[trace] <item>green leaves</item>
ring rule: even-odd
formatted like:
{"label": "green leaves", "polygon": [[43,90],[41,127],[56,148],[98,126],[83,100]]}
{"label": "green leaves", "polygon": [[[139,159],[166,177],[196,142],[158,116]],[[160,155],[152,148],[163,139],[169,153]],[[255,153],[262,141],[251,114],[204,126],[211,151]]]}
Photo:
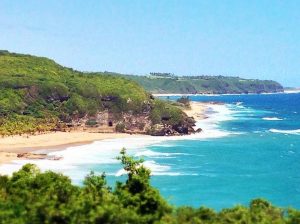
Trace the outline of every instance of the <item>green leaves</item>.
{"label": "green leaves", "polygon": [[[150,125],[161,124],[175,128],[185,123],[185,116],[179,108],[169,103],[159,100],[155,100],[136,82],[122,75],[102,73],[85,73],[61,66],[50,59],[26,55],[5,52],[0,55],[0,125],[0,135],[8,135],[39,132],[62,129],[74,121],[77,123],[79,118],[94,119],[98,112],[108,111],[110,116],[114,118],[114,123],[121,123],[117,126],[116,130],[123,133],[127,129],[120,124],[124,121],[124,114],[131,116],[143,116]],[[146,130],[140,125],[140,129],[147,133],[151,133],[151,126]],[[139,124],[134,127],[130,128],[135,130]]]}
{"label": "green leaves", "polygon": [[[92,116],[101,111],[108,109],[113,113],[119,114],[131,111],[142,114],[144,102],[148,101],[149,97],[143,88],[133,81],[112,75],[107,75],[103,73],[82,73],[69,68],[63,67],[46,58],[36,57],[28,55],[10,53],[4,51],[0,56],[0,123],[5,123],[0,129],[0,135],[18,134],[35,131],[47,131],[57,124],[43,121],[45,125],[42,127],[36,125],[38,119],[45,119],[49,117],[59,119],[64,118],[68,118],[62,121],[75,119],[79,117]],[[26,119],[29,123],[24,127],[16,121],[19,116],[23,116],[22,120]],[[115,101],[105,102],[101,99],[108,97],[118,99]]]}
{"label": "green leaves", "polygon": [[271,223],[282,224],[298,224],[300,219],[300,211],[295,209],[290,208],[287,210],[281,209],[272,205],[268,201],[261,199],[256,199],[251,202],[249,207],[239,205],[232,208],[226,208],[218,212],[208,208],[202,207],[198,208],[188,207],[181,207],[175,208],[169,205],[161,196],[158,190],[151,186],[150,181],[150,171],[142,165],[143,160],[139,159],[137,160],[126,154],[126,150],[122,149],[119,157],[124,169],[127,173],[127,178],[125,182],[117,182],[114,190],[107,184],[105,174],[97,175],[92,172],[84,179],[82,187],[73,185],[68,177],[51,171],[41,172],[34,164],[28,164],[24,166],[10,177],[0,175],[0,224],[21,223],[113,223],[134,223],[138,224],[142,223],[187,224],[202,223],[209,224],[267,224]]}
{"label": "green leaves", "polygon": [[265,80],[261,80],[243,79],[238,77],[218,76],[155,76],[157,75],[144,76],[130,75],[125,77],[132,79],[137,82],[141,85],[148,91],[155,93],[175,93],[188,94],[203,93],[210,94],[243,93],[283,92],[283,88],[280,84],[274,81]]}
{"label": "green leaves", "polygon": [[184,115],[182,111],[178,107],[174,106],[167,102],[160,100],[156,99],[153,104],[153,108],[150,114],[150,120],[151,118],[153,124],[157,124],[162,123],[174,126],[179,124],[183,121],[184,117]]}

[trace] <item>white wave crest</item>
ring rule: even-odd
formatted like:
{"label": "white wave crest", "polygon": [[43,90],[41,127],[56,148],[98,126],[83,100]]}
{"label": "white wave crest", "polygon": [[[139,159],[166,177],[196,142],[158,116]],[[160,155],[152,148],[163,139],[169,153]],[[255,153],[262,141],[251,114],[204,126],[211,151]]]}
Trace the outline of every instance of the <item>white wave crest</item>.
{"label": "white wave crest", "polygon": [[190,173],[192,174],[187,173],[175,172],[153,172],[152,175],[157,176],[196,176],[200,175],[196,173]]}
{"label": "white wave crest", "polygon": [[276,133],[289,134],[299,135],[300,133],[300,129],[292,130],[285,130],[273,129],[268,130],[273,133]]}
{"label": "white wave crest", "polygon": [[136,157],[146,156],[147,157],[167,157],[177,155],[188,155],[184,153],[167,153],[157,152],[150,150],[146,150],[144,151],[140,151],[135,154]]}
{"label": "white wave crest", "polygon": [[118,172],[114,175],[118,177],[119,176],[121,176],[127,174],[127,172],[123,169],[118,170],[120,171],[116,171]]}
{"label": "white wave crest", "polygon": [[[119,154],[121,148],[125,147],[130,155],[141,156],[147,156],[154,159],[159,157],[170,158],[180,154],[168,150],[168,152],[157,152],[146,149],[149,145],[169,145],[170,141],[184,140],[189,139],[196,140],[214,138],[220,138],[234,134],[240,134],[220,129],[219,122],[236,119],[232,116],[234,112],[229,105],[214,105],[209,105],[210,109],[213,113],[207,114],[208,118],[197,122],[197,127],[202,128],[203,131],[199,133],[185,136],[159,137],[146,136],[140,137],[134,137],[119,139],[111,139],[96,141],[90,144],[71,147],[66,148],[65,150],[52,152],[48,154],[50,155],[64,158],[61,160],[56,161],[44,160],[17,160],[10,164],[4,164],[0,166],[0,174],[11,174],[19,169],[28,162],[36,164],[42,171],[47,170],[51,170],[63,173],[70,176],[72,180],[77,180],[89,172],[85,168],[96,165],[118,164],[120,162],[116,158]],[[171,172],[169,166],[157,164],[153,161],[147,161],[143,164],[151,170],[153,175],[191,175],[175,172]],[[118,174],[118,176],[122,174],[121,170]]]}
{"label": "white wave crest", "polygon": [[[174,172],[170,171],[171,169],[171,167],[166,165],[161,165],[157,163],[153,160],[149,160],[151,161],[144,161],[142,165],[147,168],[150,169],[151,173],[151,175],[160,176],[174,176],[191,175],[197,175],[195,174],[186,174],[179,172]],[[115,175],[116,176],[120,176],[128,173],[123,169],[119,169]]]}
{"label": "white wave crest", "polygon": [[284,120],[282,118],[274,117],[266,117],[262,118],[263,120],[272,121],[279,121]]}
{"label": "white wave crest", "polygon": [[[150,161],[145,161],[141,164],[145,167],[149,169],[150,169],[151,172],[154,176],[155,174],[157,175],[162,172],[166,172],[170,170],[172,168],[169,166],[165,165],[161,165],[157,163],[153,160],[148,160]],[[119,169],[121,170],[118,170],[116,174],[115,175],[115,176],[119,176],[123,175],[127,173],[124,169]]]}
{"label": "white wave crest", "polygon": [[157,163],[153,160],[147,160],[149,161],[145,161],[143,162],[143,166],[144,166],[149,169],[153,172],[163,172],[168,171],[172,168],[169,166],[165,165],[161,165]]}

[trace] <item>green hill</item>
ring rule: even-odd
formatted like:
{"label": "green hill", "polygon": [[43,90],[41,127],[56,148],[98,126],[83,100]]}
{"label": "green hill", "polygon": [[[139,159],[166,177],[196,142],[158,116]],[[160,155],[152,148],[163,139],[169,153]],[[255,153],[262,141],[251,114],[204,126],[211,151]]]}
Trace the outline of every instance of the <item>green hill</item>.
{"label": "green hill", "polygon": [[77,71],[70,68],[64,67],[47,58],[0,51],[0,135],[5,135],[40,132],[52,130],[66,130],[72,128],[93,128],[93,131],[102,132],[113,131],[159,135],[172,134],[187,134],[191,132],[195,121],[187,117],[178,106],[154,98],[147,91],[154,93],[248,93],[279,92],[283,91],[282,86],[274,81],[249,80],[236,77],[210,76],[186,77],[179,77],[166,73],[153,73],[149,76],[138,76],[104,72],[90,73]]}
{"label": "green hill", "polygon": [[283,87],[278,83],[274,81],[268,80],[245,79],[238,77],[216,76],[175,76],[171,74],[167,73],[150,73],[150,75],[146,76],[129,75],[125,77],[132,79],[137,82],[141,85],[148,91],[152,93],[168,93],[191,94],[236,94],[261,93],[270,93],[283,92]]}
{"label": "green hill", "polygon": [[[64,67],[47,58],[21,54],[11,53],[7,51],[0,51],[0,135],[4,135],[28,133],[51,130],[64,130],[69,127],[81,127],[91,126],[101,131],[101,126],[108,126],[107,122],[109,122],[111,127],[123,132],[130,131],[139,131],[143,133],[154,133],[150,131],[156,123],[165,126],[170,125],[172,130],[182,125],[190,125],[183,122],[187,117],[180,109],[165,102],[155,99],[143,89],[140,85],[133,81],[119,76],[114,76],[102,73],[85,73]],[[139,122],[140,118],[144,123]]]}

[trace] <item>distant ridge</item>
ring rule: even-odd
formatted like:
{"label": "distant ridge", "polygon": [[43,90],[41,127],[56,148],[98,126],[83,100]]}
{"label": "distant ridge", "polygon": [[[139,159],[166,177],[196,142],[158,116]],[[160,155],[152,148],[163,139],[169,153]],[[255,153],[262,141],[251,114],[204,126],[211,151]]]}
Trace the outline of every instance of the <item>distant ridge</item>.
{"label": "distant ridge", "polygon": [[[148,75],[141,76],[135,75],[126,75],[126,77],[133,80],[137,82],[141,85],[148,91],[152,93],[157,93],[161,94],[166,93],[189,94],[229,94],[268,93],[272,93],[283,92],[284,90],[282,85],[275,81],[269,80],[247,79],[242,78],[238,77],[220,76],[208,76],[204,75],[198,76],[177,76],[173,74],[169,73],[151,73]],[[110,73],[111,74],[121,75],[122,74]]]}
{"label": "distant ridge", "polygon": [[285,87],[284,90],[285,93],[300,93],[300,87]]}

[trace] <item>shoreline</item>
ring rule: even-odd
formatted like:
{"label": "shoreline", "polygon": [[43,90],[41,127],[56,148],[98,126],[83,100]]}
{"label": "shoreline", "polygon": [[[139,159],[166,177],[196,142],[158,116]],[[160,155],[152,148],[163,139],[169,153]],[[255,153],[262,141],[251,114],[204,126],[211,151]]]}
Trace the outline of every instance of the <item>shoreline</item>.
{"label": "shoreline", "polygon": [[[27,136],[28,135],[14,136],[0,137],[0,165],[10,163],[15,160],[24,159],[29,159],[25,157],[18,158],[18,154],[24,154],[28,153],[31,156],[42,152],[41,158],[47,158],[47,154],[51,152],[63,150],[71,146],[78,146],[92,143],[96,141],[111,139],[117,139],[137,137],[147,137],[148,135],[135,134],[121,133],[93,133],[86,131],[73,131],[69,132],[51,132],[42,134]],[[195,102],[191,101],[191,108],[182,110],[189,116],[192,117],[197,121],[202,120],[206,118],[205,113],[207,107],[210,103]]]}
{"label": "shoreline", "polygon": [[300,89],[299,91],[287,91],[271,93],[247,93],[249,94],[244,93],[228,94],[204,94],[198,93],[194,94],[186,93],[188,94],[178,93],[169,93],[171,94],[163,93],[153,93],[151,94],[155,97],[159,97],[178,96],[178,97],[185,96],[228,96],[245,95],[266,95],[287,94],[296,93],[300,93]]}
{"label": "shoreline", "polygon": [[213,104],[210,102],[200,102],[190,101],[190,108],[188,109],[183,109],[184,112],[190,117],[195,117],[193,118],[197,121],[202,120],[207,118],[206,113],[205,115],[208,105],[209,105]]}
{"label": "shoreline", "polygon": [[[0,138],[0,165],[12,162],[14,160],[27,159],[23,157],[18,158],[18,154],[24,154],[28,153],[33,154],[35,153],[38,154],[43,151],[43,154],[47,154],[54,151],[60,151],[72,146],[77,146],[82,145],[89,144],[95,141],[99,141],[109,139],[118,139],[142,136],[138,134],[133,135],[122,133],[93,133],[82,131],[73,131],[71,132],[53,132],[36,135],[28,136],[12,136],[4,137]],[[44,158],[47,157],[40,155]]]}

